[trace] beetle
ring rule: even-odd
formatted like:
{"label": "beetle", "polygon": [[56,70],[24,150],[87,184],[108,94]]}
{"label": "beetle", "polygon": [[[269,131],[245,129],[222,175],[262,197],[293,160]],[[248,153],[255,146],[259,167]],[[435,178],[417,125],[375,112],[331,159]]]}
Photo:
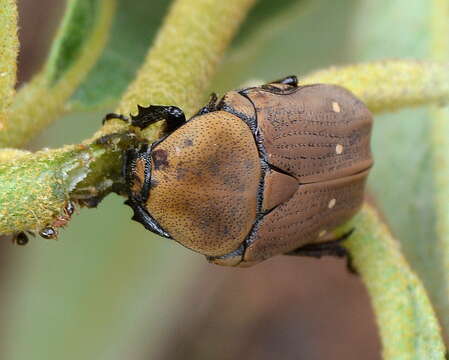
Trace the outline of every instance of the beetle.
{"label": "beetle", "polygon": [[343,256],[347,254],[341,243],[350,233],[337,238],[332,238],[332,230],[346,222],[357,212],[363,202],[365,183],[373,162],[370,149],[372,115],[365,105],[349,91],[339,86],[327,84],[298,85],[297,76],[290,76],[267,84],[228,92],[219,100],[214,93],[209,102],[187,121],[182,110],[174,106],[138,106],[138,114],[129,119],[123,115],[107,114],[105,121],[115,118],[130,121],[131,125],[143,129],[157,121],[166,120],[164,137],[150,144],[144,143],[125,152],[123,170],[128,198],[126,202],[134,211],[133,219],[139,222],[147,229],[161,236],[175,240],[184,246],[202,254],[212,263],[230,266],[251,266],[276,255],[285,254],[320,257],[324,255]]}
{"label": "beetle", "polygon": [[26,233],[24,232],[18,232],[12,236],[12,241],[13,243],[21,246],[25,246],[29,241],[29,239]]}

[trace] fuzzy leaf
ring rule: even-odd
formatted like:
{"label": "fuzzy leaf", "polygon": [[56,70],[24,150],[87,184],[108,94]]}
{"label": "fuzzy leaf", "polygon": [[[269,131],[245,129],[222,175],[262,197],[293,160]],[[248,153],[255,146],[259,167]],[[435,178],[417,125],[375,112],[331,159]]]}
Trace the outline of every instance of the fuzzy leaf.
{"label": "fuzzy leaf", "polygon": [[0,132],[2,132],[4,128],[6,120],[5,112],[11,103],[15,93],[14,88],[16,81],[18,46],[19,48],[17,29],[17,9],[15,0],[0,0]]}
{"label": "fuzzy leaf", "polygon": [[[132,79],[144,59],[145,53],[150,43],[154,42],[154,36],[167,10],[168,1],[161,1],[143,2],[139,0],[118,0],[118,10],[112,29],[111,38],[100,60],[91,72],[88,79],[79,88],[70,101],[73,110],[88,109],[113,105],[120,97]],[[260,27],[274,16],[284,11],[299,0],[288,0],[278,3],[267,0],[260,0],[256,5],[243,25],[235,42],[239,44],[251,34],[258,31]]]}
{"label": "fuzzy leaf", "polygon": [[98,62],[94,67],[86,80],[79,88],[70,100],[70,105],[73,110],[88,109],[94,107],[112,106],[120,97],[130,82],[134,77],[139,67],[143,61],[148,48],[153,41],[157,30],[161,24],[170,2],[164,1],[117,0],[117,11],[113,23],[109,40],[103,53]]}
{"label": "fuzzy leaf", "polygon": [[63,20],[58,35],[54,41],[46,66],[45,75],[51,85],[57,82],[81,55],[87,39],[93,31],[96,22],[99,17],[99,12],[101,11],[100,2],[96,0],[80,0],[68,2],[68,6],[66,11],[66,15]]}
{"label": "fuzzy leaf", "polygon": [[219,91],[223,92],[240,86],[249,80],[258,80],[267,81],[277,79],[288,75],[295,74],[299,76],[300,82],[303,75],[311,71],[350,61],[350,43],[348,35],[351,31],[351,21],[358,2],[354,0],[331,2],[327,0],[316,0],[314,1],[298,1],[287,5],[264,22],[246,36],[228,53],[211,91]]}

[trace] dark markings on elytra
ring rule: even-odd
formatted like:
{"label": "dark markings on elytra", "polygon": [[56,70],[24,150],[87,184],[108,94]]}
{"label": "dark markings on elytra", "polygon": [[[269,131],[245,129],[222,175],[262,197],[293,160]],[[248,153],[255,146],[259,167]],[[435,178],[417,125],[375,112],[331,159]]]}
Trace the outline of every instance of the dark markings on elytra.
{"label": "dark markings on elytra", "polygon": [[162,149],[158,149],[153,151],[151,156],[152,156],[154,163],[154,169],[157,170],[161,169],[162,170],[168,167],[169,167],[168,157],[168,153],[164,150]]}

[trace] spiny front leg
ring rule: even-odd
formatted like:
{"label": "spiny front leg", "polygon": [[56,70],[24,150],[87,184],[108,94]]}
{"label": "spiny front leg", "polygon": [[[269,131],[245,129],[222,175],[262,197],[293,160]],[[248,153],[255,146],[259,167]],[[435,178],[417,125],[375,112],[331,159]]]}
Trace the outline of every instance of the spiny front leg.
{"label": "spiny front leg", "polygon": [[131,115],[131,125],[139,128],[144,129],[150,125],[155,123],[159,121],[165,120],[166,123],[165,130],[166,133],[171,133],[182,125],[186,122],[185,114],[181,109],[175,106],[150,105],[149,107],[143,107],[138,104],[138,114],[135,116]]}

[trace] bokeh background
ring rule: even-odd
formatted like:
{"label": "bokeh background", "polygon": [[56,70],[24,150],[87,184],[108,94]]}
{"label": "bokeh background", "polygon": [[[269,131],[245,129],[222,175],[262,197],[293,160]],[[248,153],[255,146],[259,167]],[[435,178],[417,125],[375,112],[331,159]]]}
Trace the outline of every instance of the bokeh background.
{"label": "bokeh background", "polygon": [[[278,257],[250,269],[232,269],[209,265],[204,258],[170,241],[152,235],[130,219],[131,211],[117,195],[110,195],[95,209],[79,211],[57,241],[33,240],[25,247],[19,247],[6,240],[0,242],[1,265],[0,270],[1,317],[0,358],[7,360],[100,359],[161,360],[218,359],[380,359],[380,345],[369,299],[360,278],[347,272],[344,261],[328,258],[319,260],[304,258]],[[260,0],[241,29],[214,83],[214,90],[224,91],[250,80],[269,80],[294,73],[299,74],[329,66],[388,57],[426,57],[425,8],[423,2],[352,0],[282,1]],[[411,241],[421,236],[430,236],[429,226],[416,226],[416,218],[430,225],[433,220],[424,200],[427,195],[420,192],[404,201],[411,186],[421,188],[428,180],[415,177],[416,169],[426,169],[427,147],[415,146],[426,131],[422,124],[426,110],[414,110],[381,117],[377,120],[373,146],[377,162],[371,180],[371,188],[397,234]],[[21,83],[29,79],[41,66],[65,7],[65,2],[60,0],[19,0],[21,48],[19,62],[19,79]],[[27,147],[33,150],[82,141],[98,128],[103,114],[115,108],[111,103],[90,112],[77,111],[51,126]],[[147,34],[140,53],[128,54],[124,43],[122,54],[123,63],[139,64],[167,10],[169,1],[152,0],[150,7],[137,0],[121,1],[120,11],[134,11],[136,19],[127,31]],[[393,168],[406,178],[409,173],[414,182],[394,185],[397,173],[391,174]],[[402,159],[406,152],[414,154],[406,164]],[[132,80],[133,70],[127,75]]]}

